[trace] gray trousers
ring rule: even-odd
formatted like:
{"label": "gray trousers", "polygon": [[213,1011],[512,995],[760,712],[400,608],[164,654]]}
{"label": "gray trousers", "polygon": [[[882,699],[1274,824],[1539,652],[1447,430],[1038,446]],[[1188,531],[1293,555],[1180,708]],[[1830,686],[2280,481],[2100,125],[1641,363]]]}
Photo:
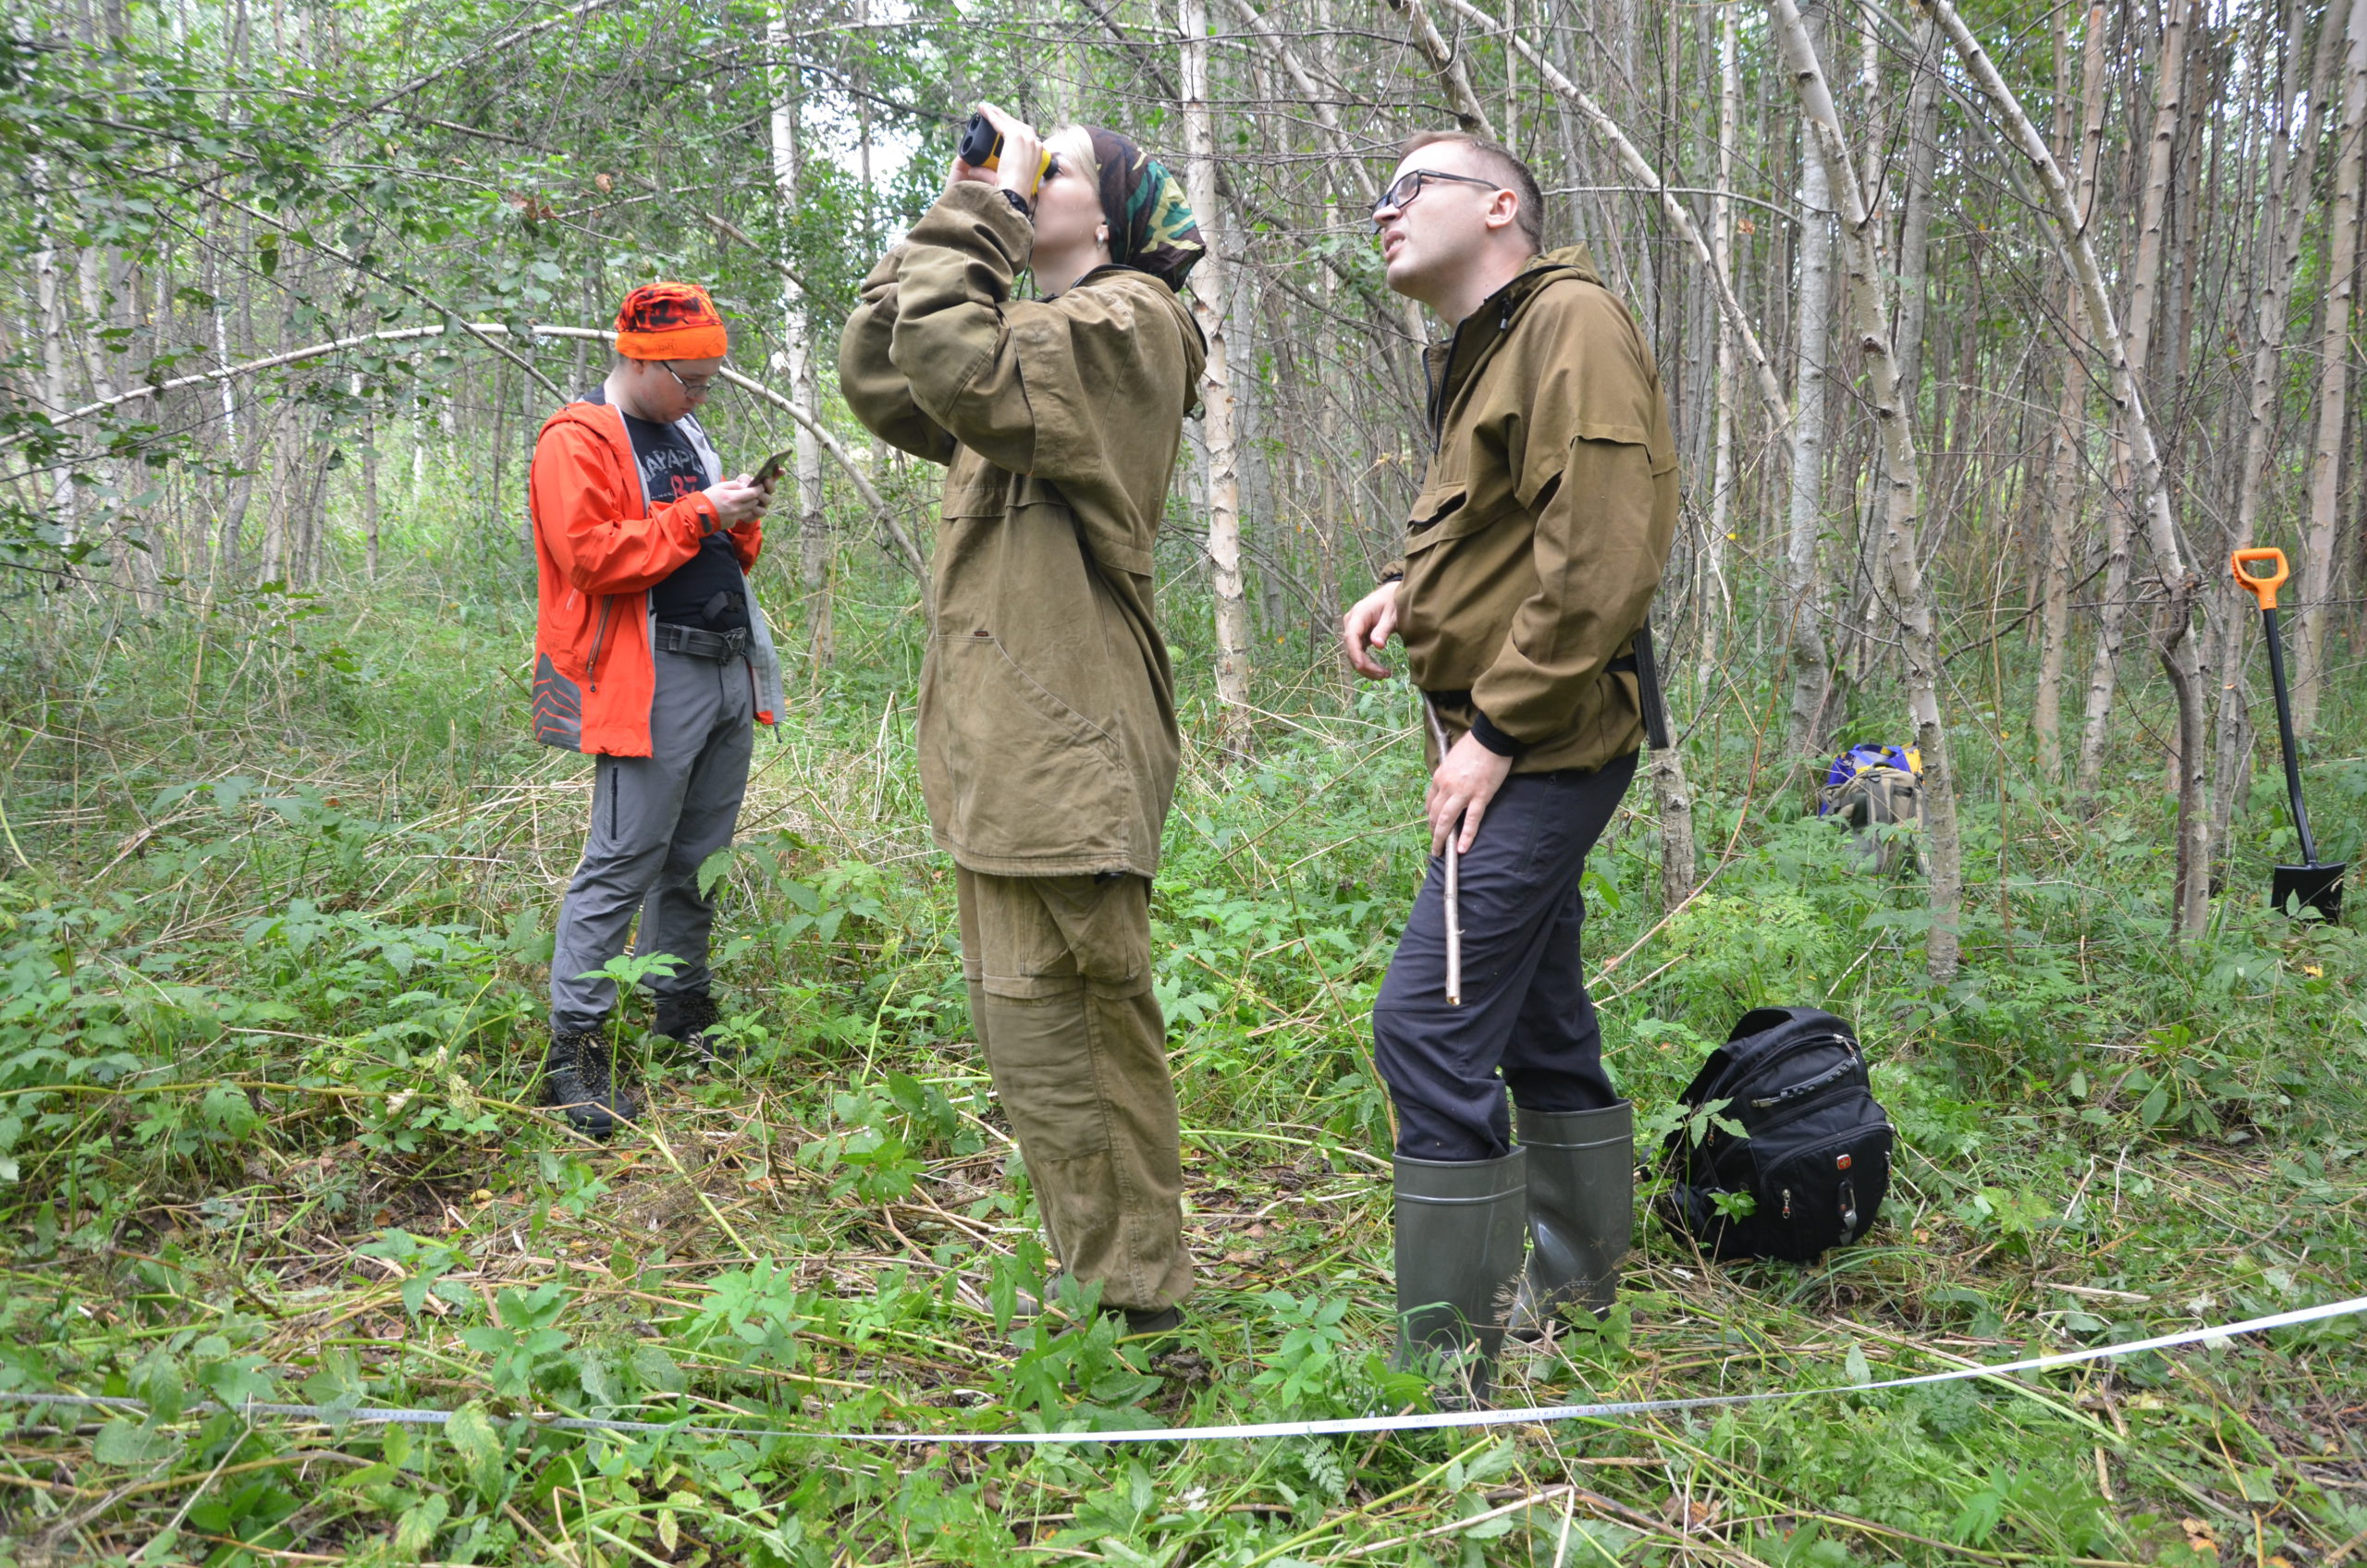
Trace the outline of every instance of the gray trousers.
{"label": "gray trousers", "polygon": [[616,986],[607,978],[583,978],[622,953],[637,911],[640,915],[636,954],[668,953],[680,961],[671,975],[651,974],[644,986],[658,998],[703,995],[709,987],[708,950],[716,906],[698,892],[697,873],[705,858],[730,843],[745,790],[753,746],[754,706],[749,665],[743,657],[719,663],[676,652],[656,652],[656,685],[651,709],[652,756],[598,756],[590,830],[584,852],[562,902],[552,964],[550,1025],[554,1032],[586,1031],[601,1027],[616,1003]]}

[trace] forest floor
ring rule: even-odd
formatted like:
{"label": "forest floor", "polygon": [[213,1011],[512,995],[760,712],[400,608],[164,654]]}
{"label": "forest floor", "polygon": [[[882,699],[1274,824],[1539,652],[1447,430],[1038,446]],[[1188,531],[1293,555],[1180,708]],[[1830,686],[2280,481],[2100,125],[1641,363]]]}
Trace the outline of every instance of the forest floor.
{"label": "forest floor", "polygon": [[[1189,1232],[1199,1280],[1171,1348],[1013,1324],[1046,1269],[1030,1195],[963,1019],[947,864],[929,846],[910,758],[910,624],[850,609],[841,663],[764,740],[739,848],[722,873],[721,983],[741,1063],[706,1072],[630,1030],[653,1113],[610,1145],[585,1143],[532,1104],[551,915],[581,840],[589,768],[523,738],[530,608],[416,585],[219,610],[203,635],[79,613],[1,680],[0,1390],[132,1395],[147,1412],[0,1408],[0,1562],[1144,1564],[2116,1563],[2329,1568],[2367,1558],[2367,1374],[2357,1317],[2028,1378],[1488,1430],[1032,1450],[811,1435],[1101,1429],[1358,1415],[1418,1398],[1384,1363],[1392,1330],[1387,1107],[1368,1063],[1367,1007],[1420,872],[1418,751],[1404,688],[1277,690],[1250,763],[1189,744],[1153,942],[1185,1119]],[[1921,977],[1919,886],[1859,875],[1770,754],[1768,691],[1723,693],[1687,741],[1710,886],[1664,920],[1649,796],[1639,790],[1592,863],[1588,948],[1613,1069],[1640,1107],[1639,1152],[1674,1125],[1674,1095],[1741,1011],[1771,1001],[1832,1006],[1857,1022],[1902,1143],[1895,1183],[1873,1236],[1811,1267],[1710,1265],[1647,1217],[1613,1317],[1508,1357],[1502,1403],[1622,1401],[1844,1385],[2191,1329],[2367,1293],[2367,943],[2260,908],[2282,814],[2256,793],[2209,938],[2180,951],[2160,914],[2169,874],[2160,761],[2133,741],[2093,811],[1968,742],[1967,969],[1946,990]],[[2311,773],[2324,840],[2356,843],[2367,765],[2332,740]],[[536,1425],[531,1411],[703,1423],[802,1435],[589,1434]],[[455,1411],[441,1427],[349,1422],[362,1404]],[[245,1415],[248,1400],[326,1406],[325,1418]]]}

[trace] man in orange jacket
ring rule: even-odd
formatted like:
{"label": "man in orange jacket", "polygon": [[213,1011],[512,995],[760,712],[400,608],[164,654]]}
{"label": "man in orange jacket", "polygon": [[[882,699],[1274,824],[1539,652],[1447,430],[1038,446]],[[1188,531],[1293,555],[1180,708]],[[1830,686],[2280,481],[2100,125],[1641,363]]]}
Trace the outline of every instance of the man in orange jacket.
{"label": "man in orange jacket", "polygon": [[637,912],[639,954],[670,954],[673,969],[648,976],[659,1031],[705,1050],[705,1030],[717,1019],[706,961],[715,905],[697,887],[700,864],[730,842],[745,788],[755,722],[773,723],[782,705],[778,659],[745,575],[758,556],[767,491],[745,474],[730,479],[694,414],[717,379],[729,345],[725,325],[705,291],[694,285],[658,282],[632,291],[617,317],[617,363],[601,386],[555,412],[540,432],[529,483],[540,593],[533,705],[536,739],[597,758],[588,845],[562,903],[553,961],[545,1102],[562,1108],[577,1130],[600,1137],[639,1113],[638,1097],[616,1083],[607,1025],[617,987],[595,973],[621,953]]}

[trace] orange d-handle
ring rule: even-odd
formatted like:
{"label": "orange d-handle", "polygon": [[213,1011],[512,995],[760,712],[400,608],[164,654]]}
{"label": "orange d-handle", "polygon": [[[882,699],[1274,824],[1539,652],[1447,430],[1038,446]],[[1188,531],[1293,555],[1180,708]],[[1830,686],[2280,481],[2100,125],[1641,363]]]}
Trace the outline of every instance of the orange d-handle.
{"label": "orange d-handle", "polygon": [[[2252,594],[2263,611],[2276,609],[2276,589],[2289,579],[2289,569],[2281,549],[2271,547],[2239,549],[2231,557],[2231,567],[2238,584]],[[2256,562],[2273,564],[2273,575],[2257,574],[2248,569]]]}

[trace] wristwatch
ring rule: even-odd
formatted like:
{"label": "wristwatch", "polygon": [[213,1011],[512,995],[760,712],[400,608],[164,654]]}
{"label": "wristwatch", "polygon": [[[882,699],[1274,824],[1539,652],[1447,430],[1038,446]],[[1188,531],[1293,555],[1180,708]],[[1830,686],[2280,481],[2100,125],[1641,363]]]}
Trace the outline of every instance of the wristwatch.
{"label": "wristwatch", "polygon": [[1004,187],[999,189],[1001,195],[1019,214],[1032,223],[1033,215],[1032,202],[1011,189]]}

